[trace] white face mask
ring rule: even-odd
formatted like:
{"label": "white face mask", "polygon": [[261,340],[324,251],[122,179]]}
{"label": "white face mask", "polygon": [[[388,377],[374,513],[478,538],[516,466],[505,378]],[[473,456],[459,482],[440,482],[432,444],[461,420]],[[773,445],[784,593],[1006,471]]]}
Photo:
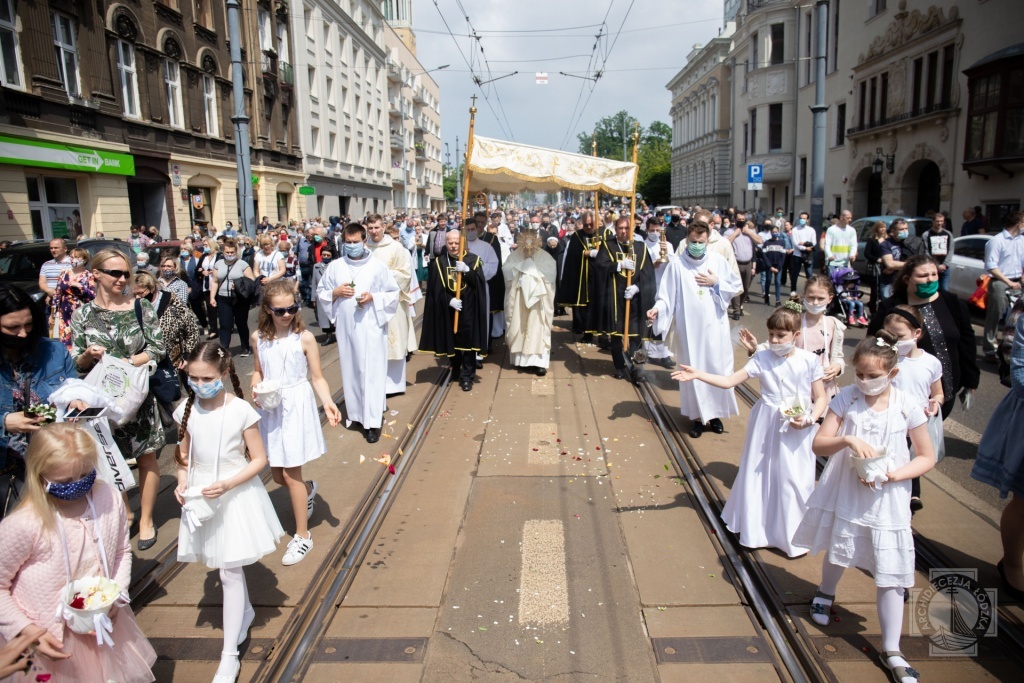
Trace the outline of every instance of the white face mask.
{"label": "white face mask", "polygon": [[785,357],[795,348],[795,342],[789,342],[787,343],[769,343],[769,349],[779,357]]}
{"label": "white face mask", "polygon": [[857,378],[855,380],[856,385],[861,392],[868,396],[875,396],[880,394],[886,390],[891,382],[891,378],[888,374],[884,376],[868,380]]}
{"label": "white face mask", "polygon": [[902,341],[897,342],[897,350],[899,358],[906,358],[917,346],[917,342],[914,338],[910,340]]}
{"label": "white face mask", "polygon": [[804,301],[803,306],[806,311],[814,315],[820,315],[826,310],[828,303],[818,304],[812,304]]}

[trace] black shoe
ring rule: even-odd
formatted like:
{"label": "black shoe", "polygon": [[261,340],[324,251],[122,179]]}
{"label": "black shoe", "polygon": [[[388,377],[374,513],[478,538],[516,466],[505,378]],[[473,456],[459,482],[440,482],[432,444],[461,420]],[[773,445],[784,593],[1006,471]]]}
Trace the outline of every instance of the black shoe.
{"label": "black shoe", "polygon": [[924,505],[920,497],[916,496],[912,496],[910,500],[910,509],[912,514],[923,509]]}
{"label": "black shoe", "polygon": [[327,334],[321,342],[320,345],[324,347],[330,346],[335,340],[330,334]]}
{"label": "black shoe", "polygon": [[461,380],[460,383],[460,388],[465,392],[469,392],[472,388],[472,384],[473,384],[471,380]]}
{"label": "black shoe", "polygon": [[766,295],[763,297],[763,301],[765,305],[770,305],[770,300],[768,295]]}
{"label": "black shoe", "polygon": [[251,348],[247,348],[240,351],[239,356],[241,357],[249,357],[253,354]]}
{"label": "black shoe", "polygon": [[407,363],[411,361],[414,354],[410,351],[407,355],[406,357],[406,361]]}
{"label": "black shoe", "polygon": [[545,376],[547,372],[547,368],[536,368],[536,375],[540,377],[541,377]]}
{"label": "black shoe", "polygon": [[724,426],[721,420],[717,418],[712,418],[707,425],[708,430],[709,430],[716,434],[722,434],[724,431]]}
{"label": "black shoe", "polygon": [[673,358],[669,357],[668,358],[658,359],[651,361],[655,364],[666,369],[675,370],[676,364]]}
{"label": "black shoe", "polygon": [[157,533],[158,532],[154,531],[154,536],[149,539],[142,539],[141,536],[138,540],[137,545],[139,551],[143,551],[147,550],[155,545],[157,540]]}
{"label": "black shoe", "polygon": [[598,338],[597,346],[598,344],[599,349],[605,350],[609,350],[611,346],[611,339],[607,336],[603,335]]}
{"label": "black shoe", "polygon": [[483,369],[483,364],[482,360],[476,358],[475,363],[475,367],[478,369]]}
{"label": "black shoe", "polygon": [[378,428],[369,428],[366,432],[365,438],[368,443],[375,443],[379,441],[381,433],[381,430]]}
{"label": "black shoe", "polygon": [[620,370],[615,370],[611,376],[615,379],[622,379],[626,376],[625,375],[624,371]]}
{"label": "black shoe", "polygon": [[593,343],[593,333],[584,333],[580,340],[581,343]]}
{"label": "black shoe", "polygon": [[703,433],[705,428],[704,424],[697,420],[693,420],[690,428],[687,435],[691,438],[699,438]]}

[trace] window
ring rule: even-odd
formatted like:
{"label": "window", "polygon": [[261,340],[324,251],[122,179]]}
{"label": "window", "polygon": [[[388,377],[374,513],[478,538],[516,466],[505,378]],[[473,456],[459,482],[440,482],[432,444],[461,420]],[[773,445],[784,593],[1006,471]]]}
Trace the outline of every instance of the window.
{"label": "window", "polygon": [[139,104],[138,82],[134,48],[133,43],[123,40],[117,40],[118,62],[117,66],[119,75],[124,115],[133,118],[140,118]]}
{"label": "window", "polygon": [[335,105],[333,100],[334,96],[334,92],[333,79],[329,76],[325,76],[325,98],[327,103],[330,107],[334,108]]}
{"label": "window", "polygon": [[919,111],[921,107],[922,97],[924,87],[923,78],[923,69],[924,63],[923,56],[914,60],[912,67],[912,79],[911,111],[915,112]]}
{"label": "window", "polygon": [[287,193],[282,193],[276,193],[277,205],[277,217],[279,222],[287,222],[289,219],[289,203],[290,195]]}
{"label": "window", "polygon": [[877,107],[877,77],[872,77],[869,82],[870,91],[869,110],[869,124],[872,125],[876,123]]}
{"label": "window", "polygon": [[744,145],[743,149],[744,153],[743,158],[745,162],[747,158],[749,153],[749,126],[746,122],[743,125],[743,139]]}
{"label": "window", "polygon": [[945,106],[949,106],[952,100],[952,92],[954,73],[954,45],[948,45],[943,48],[943,54],[942,58],[943,64],[943,69],[941,85],[941,89],[939,95],[939,104]]}
{"label": "window", "polygon": [[318,81],[315,66],[308,66],[308,84],[310,96],[314,100],[318,99],[319,94],[318,89]]}
{"label": "window", "polygon": [[867,91],[867,82],[863,80],[860,84],[859,93],[859,115],[858,122],[861,127],[865,126],[867,122],[866,115]]}
{"label": "window", "polygon": [[286,62],[290,62],[290,50],[288,32],[286,23],[279,21],[276,25],[276,49],[279,60]]}
{"label": "window", "polygon": [[257,18],[259,37],[260,51],[273,51],[273,39],[271,19],[268,11],[259,8]]}
{"label": "window", "polygon": [[168,108],[168,122],[170,126],[177,128],[184,128],[184,121],[180,75],[180,65],[175,61],[164,59],[164,75]]}
{"label": "window", "polygon": [[869,0],[870,17],[873,17],[885,11],[886,11],[887,0]]}
{"label": "window", "polygon": [[807,158],[803,156],[799,158],[799,186],[798,195],[806,195],[807,175]]}
{"label": "window", "polygon": [[320,132],[319,128],[315,127],[311,127],[311,151],[313,156],[320,156],[319,141],[319,136]]}
{"label": "window", "polygon": [[759,63],[758,42],[758,32],[756,31],[752,33],[750,40],[750,51],[749,62],[751,70],[759,68],[762,65]]}
{"label": "window", "polygon": [[835,146],[837,147],[845,145],[846,118],[846,103],[839,103],[836,108],[836,125]]}
{"label": "window", "polygon": [[75,40],[75,28],[73,20],[61,14],[51,13],[55,49],[59,75],[61,81],[69,97],[80,98],[80,85],[78,67],[78,59]]}
{"label": "window", "polygon": [[781,150],[783,143],[783,137],[782,133],[783,125],[783,105],[780,103],[769,105],[769,151],[774,151]]}
{"label": "window", "polygon": [[1024,58],[1017,57],[1013,59],[1005,59],[984,65],[980,70],[967,71],[969,96],[968,115],[968,126],[965,155],[966,162],[1024,156]]}
{"label": "window", "polygon": [[332,132],[328,136],[328,145],[327,149],[325,153],[325,157],[333,160],[335,156],[336,146],[336,134]]}
{"label": "window", "polygon": [[219,122],[215,78],[210,75],[203,75],[203,87],[204,107],[206,131],[207,135],[215,137],[219,136]]}
{"label": "window", "polygon": [[750,110],[750,154],[752,155],[756,154],[757,123],[757,110],[755,108]]}
{"label": "window", "polygon": [[880,120],[884,120],[889,116],[888,111],[888,103],[889,77],[887,72],[880,74],[880,94],[879,117]]}
{"label": "window", "polygon": [[810,84],[814,79],[814,66],[812,58],[813,42],[813,15],[809,12],[805,14],[804,49],[803,53],[804,59],[804,73],[805,71],[804,84]]}
{"label": "window", "polygon": [[205,27],[210,28],[213,26],[211,5],[212,0],[194,0],[194,16],[195,22]]}
{"label": "window", "polygon": [[925,97],[925,106],[930,108],[934,105],[938,75],[938,51],[927,54],[927,61],[926,88]]}
{"label": "window", "polygon": [[784,60],[785,36],[785,25],[780,23],[770,25],[770,57],[769,64],[776,65],[782,64]]}
{"label": "window", "polygon": [[15,15],[12,8],[12,0],[0,0],[0,85],[20,88],[22,85],[20,67],[20,57],[17,32],[15,24]]}

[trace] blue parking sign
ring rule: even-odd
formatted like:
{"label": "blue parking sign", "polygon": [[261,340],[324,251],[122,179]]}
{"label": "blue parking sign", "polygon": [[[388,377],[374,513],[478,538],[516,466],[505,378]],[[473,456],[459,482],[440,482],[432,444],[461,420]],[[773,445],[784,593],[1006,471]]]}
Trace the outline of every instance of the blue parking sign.
{"label": "blue parking sign", "polygon": [[763,166],[760,164],[748,164],[748,190],[761,190],[763,181]]}

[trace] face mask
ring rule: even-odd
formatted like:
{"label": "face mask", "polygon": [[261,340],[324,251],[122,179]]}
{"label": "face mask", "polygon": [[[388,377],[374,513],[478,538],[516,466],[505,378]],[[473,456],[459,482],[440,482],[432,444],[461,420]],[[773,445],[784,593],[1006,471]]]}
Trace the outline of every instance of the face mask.
{"label": "face mask", "polygon": [[217,396],[224,388],[223,381],[219,379],[213,381],[205,384],[198,384],[189,378],[188,384],[195,394],[197,396],[202,399],[211,399]]}
{"label": "face mask", "polygon": [[911,340],[901,341],[897,342],[897,350],[899,358],[906,358],[917,346],[916,340],[912,339]]}
{"label": "face mask", "polygon": [[345,256],[351,259],[358,259],[363,256],[364,249],[364,245],[361,243],[345,243],[344,246]]}
{"label": "face mask", "polygon": [[332,259],[333,257],[329,255],[326,256],[322,254],[321,259],[323,263],[329,263]]}
{"label": "face mask", "polygon": [[789,342],[787,343],[769,343],[769,349],[779,357],[783,357],[789,354],[793,349],[795,345],[795,342]]}
{"label": "face mask", "polygon": [[814,315],[819,315],[823,313],[826,309],[828,304],[811,304],[806,302],[802,304],[806,311]]}
{"label": "face mask", "polygon": [[225,255],[224,258],[225,261],[230,264],[236,262],[238,257],[236,256],[238,255]]}
{"label": "face mask", "polygon": [[856,385],[861,392],[868,396],[875,396],[881,394],[889,386],[891,379],[889,375],[885,375],[874,379],[867,380],[863,380],[858,377],[855,379]]}
{"label": "face mask", "polygon": [[78,480],[62,483],[46,482],[45,490],[50,495],[58,499],[66,501],[74,501],[84,496],[90,491],[94,484],[97,474],[94,468],[90,473]]}
{"label": "face mask", "polygon": [[180,251],[180,257],[184,259],[186,259],[190,256],[190,252],[191,251],[186,248],[182,248]]}
{"label": "face mask", "polygon": [[148,266],[149,262],[148,259],[137,259],[137,264],[140,268],[144,268]]}
{"label": "face mask", "polygon": [[322,236],[318,235],[315,235],[313,239],[315,243],[319,243],[323,240]]}
{"label": "face mask", "polygon": [[936,294],[939,288],[939,283],[937,280],[924,283],[918,283],[915,288],[917,296],[921,298],[927,298]]}
{"label": "face mask", "polygon": [[81,267],[85,265],[85,261],[81,259],[72,259],[71,262],[72,267]]}
{"label": "face mask", "polygon": [[466,239],[471,242],[476,240],[478,239],[478,235],[476,231],[466,231]]}
{"label": "face mask", "polygon": [[707,244],[703,243],[688,242],[687,247],[687,251],[690,256],[697,259],[703,258],[706,252]]}
{"label": "face mask", "polygon": [[648,241],[655,242],[660,242],[660,233],[654,232],[648,232]]}
{"label": "face mask", "polygon": [[203,253],[205,254],[209,254],[211,251],[209,246],[204,246],[203,249]]}
{"label": "face mask", "polygon": [[162,273],[165,278],[168,278],[173,276],[175,272],[173,269],[164,269],[163,268]]}
{"label": "face mask", "polygon": [[901,231],[897,232],[897,239],[902,240],[906,239],[909,235],[909,232],[904,230],[905,231]]}
{"label": "face mask", "polygon": [[0,346],[18,351],[25,351],[32,345],[33,341],[29,335],[24,337],[4,333],[0,333]]}
{"label": "face mask", "polygon": [[772,232],[771,235],[771,239],[778,239],[779,235],[779,233],[777,232]]}
{"label": "face mask", "polygon": [[776,215],[778,217],[780,217],[784,214],[781,212],[777,212]]}
{"label": "face mask", "polygon": [[799,218],[798,221],[798,225],[802,227],[806,225],[807,224],[807,220],[803,218]]}

